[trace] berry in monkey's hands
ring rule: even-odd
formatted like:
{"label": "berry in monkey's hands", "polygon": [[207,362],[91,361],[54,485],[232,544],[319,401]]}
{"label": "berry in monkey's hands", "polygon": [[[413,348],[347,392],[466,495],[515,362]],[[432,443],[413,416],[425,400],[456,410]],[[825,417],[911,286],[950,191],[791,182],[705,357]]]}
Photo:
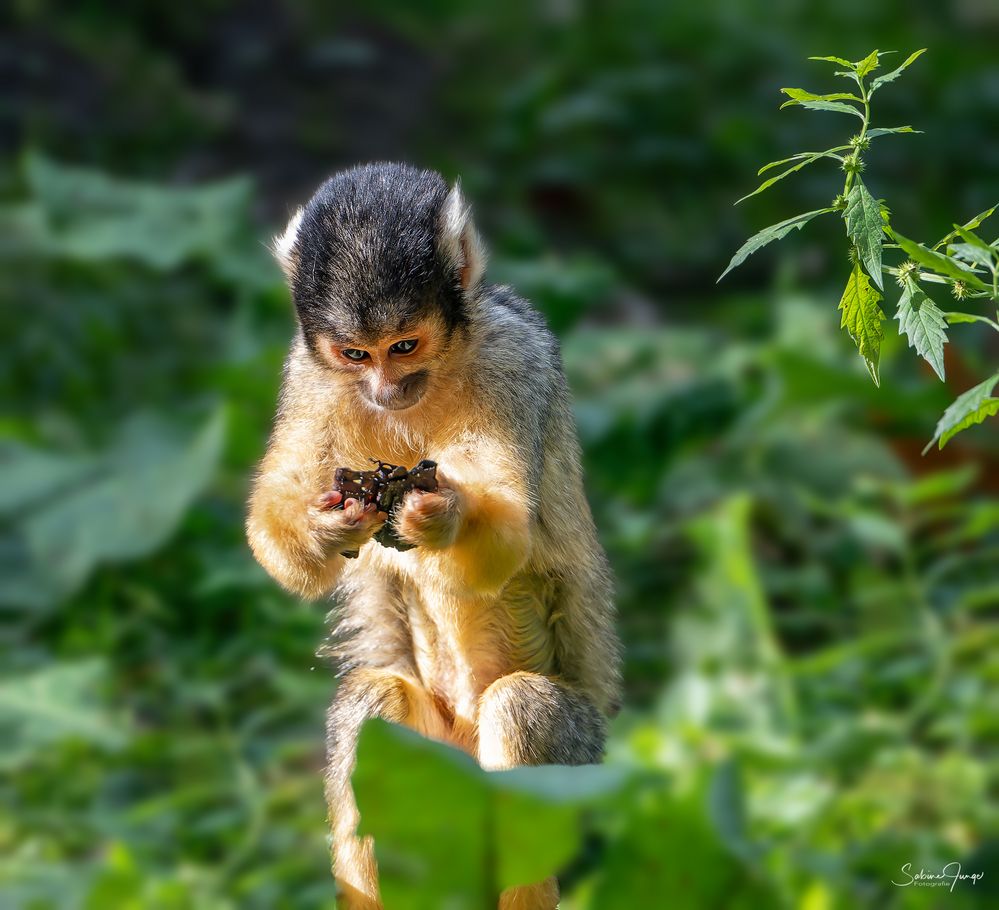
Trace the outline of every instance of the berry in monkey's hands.
{"label": "berry in monkey's hands", "polygon": [[[413,545],[400,538],[395,524],[396,514],[406,494],[413,490],[436,494],[438,487],[435,461],[424,460],[411,469],[376,461],[377,467],[371,471],[356,471],[346,468],[338,468],[335,473],[333,491],[325,497],[330,503],[329,508],[342,510],[349,501],[359,502],[366,508],[372,508],[389,516],[382,527],[374,534],[374,539],[384,546],[402,550],[412,549]],[[358,555],[358,550],[345,550],[342,555],[352,559]]]}

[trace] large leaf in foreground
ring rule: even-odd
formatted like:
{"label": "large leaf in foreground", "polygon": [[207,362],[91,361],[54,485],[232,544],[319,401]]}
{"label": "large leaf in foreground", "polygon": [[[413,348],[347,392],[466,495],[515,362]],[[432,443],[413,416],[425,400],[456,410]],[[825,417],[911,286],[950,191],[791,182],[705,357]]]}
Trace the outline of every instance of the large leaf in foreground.
{"label": "large leaf in foreground", "polygon": [[374,836],[384,902],[387,907],[417,910],[436,910],[445,906],[459,910],[495,906],[497,894],[505,887],[542,880],[560,869],[577,851],[581,837],[580,814],[584,807],[618,789],[623,773],[613,768],[596,766],[519,768],[501,772],[486,772],[464,753],[380,720],[368,721],[361,734],[353,783],[361,814],[360,833]]}
{"label": "large leaf in foreground", "polygon": [[734,255],[727,267],[716,281],[720,281],[727,274],[742,263],[751,255],[771,242],[785,236],[793,229],[800,229],[811,220],[819,215],[835,211],[835,209],[829,207],[797,215],[779,223],[769,226],[751,237]]}
{"label": "large leaf in foreground", "polygon": [[903,290],[895,317],[899,324],[899,334],[904,334],[908,339],[910,347],[914,347],[917,353],[927,361],[942,381],[945,377],[943,345],[947,342],[945,316],[922,290],[916,282],[908,279]]}
{"label": "large leaf in foreground", "polygon": [[846,203],[845,218],[848,235],[857,247],[867,272],[879,288],[884,288],[881,271],[882,255],[883,222],[878,201],[874,199],[858,175],[848,194]]}
{"label": "large leaf in foreground", "polygon": [[868,278],[861,268],[859,263],[855,263],[839,305],[842,312],[841,327],[846,328],[865,361],[869,372],[876,385],[880,385],[878,366],[882,339],[884,333],[882,323],[884,315],[878,303],[881,298],[880,293],[871,286]]}
{"label": "large leaf in foreground", "polygon": [[999,380],[998,372],[981,383],[963,393],[947,408],[937,425],[933,438],[924,450],[924,455],[935,441],[939,450],[943,448],[950,439],[960,432],[972,426],[983,422],[987,417],[994,416],[999,412],[999,398],[992,397],[992,393]]}

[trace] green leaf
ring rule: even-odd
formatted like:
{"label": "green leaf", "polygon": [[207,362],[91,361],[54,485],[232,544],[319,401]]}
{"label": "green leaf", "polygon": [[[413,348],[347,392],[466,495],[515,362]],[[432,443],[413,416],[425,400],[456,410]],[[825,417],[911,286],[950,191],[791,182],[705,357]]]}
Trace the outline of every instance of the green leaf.
{"label": "green leaf", "polygon": [[869,372],[876,385],[880,385],[878,369],[881,344],[884,332],[882,324],[884,315],[877,302],[881,299],[880,293],[871,286],[867,276],[861,268],[859,263],[855,263],[839,305],[842,312],[841,327],[846,328],[865,361]]}
{"label": "green leaf", "polygon": [[945,312],[944,315],[949,324],[956,324],[981,322],[990,326],[997,329],[997,324],[992,320],[986,317],[979,315],[956,311]]}
{"label": "green leaf", "polygon": [[855,69],[855,64],[852,62],[840,57],[832,56],[809,56],[809,60],[835,63],[839,65],[845,66],[851,69]]}
{"label": "green leaf", "polygon": [[864,59],[856,62],[852,65],[857,73],[858,77],[862,78],[874,70],[879,67],[879,52],[876,48]]}
{"label": "green leaf", "polygon": [[877,89],[883,85],[893,81],[909,66],[924,53],[928,49],[924,48],[913,53],[896,69],[873,80],[869,89],[868,95],[873,94]]}
{"label": "green leaf", "polygon": [[866,186],[858,175],[848,194],[844,216],[848,235],[856,246],[869,275],[878,287],[883,289],[882,264],[883,221],[879,203],[871,195]]}
{"label": "green leaf", "polygon": [[580,817],[584,808],[616,791],[624,780],[621,770],[604,766],[519,768],[501,772],[485,772],[465,753],[383,721],[368,721],[361,732],[353,781],[361,816],[360,833],[373,836],[381,868],[381,884],[385,905],[434,910],[441,907],[478,908],[495,902],[499,889],[542,880],[562,867],[576,853],[581,837]]}
{"label": "green leaf", "polygon": [[805,100],[803,101],[794,101],[785,103],[782,108],[792,104],[814,110],[839,112],[852,114],[862,120],[864,119],[863,113],[857,108],[845,103],[836,101],[815,101]]}
{"label": "green leaf", "polygon": [[947,254],[970,264],[980,266],[991,271],[995,265],[991,248],[976,237],[977,243],[961,243],[948,245]]}
{"label": "green leaf", "polygon": [[932,249],[936,250],[945,245],[960,235],[960,228],[971,231],[977,228],[995,212],[999,207],[999,203],[982,212],[960,227],[955,226],[955,230],[952,231],[934,245]]}
{"label": "green leaf", "polygon": [[999,371],[997,373],[960,395],[946,410],[938,423],[932,440],[923,451],[928,451],[934,441],[938,443],[938,449],[942,449],[950,439],[960,432],[974,425],[981,423],[988,417],[999,413],[999,398],[990,396],[999,380]]}
{"label": "green leaf", "polygon": [[82,741],[101,748],[112,750],[122,748],[128,739],[126,729],[121,722],[113,718],[98,704],[98,693],[104,682],[107,668],[102,660],[88,660],[73,663],[53,664],[35,672],[0,681],[0,731],[5,747],[0,752],[0,768],[10,770],[31,761],[40,753],[63,741]]}
{"label": "green leaf", "polygon": [[797,153],[787,158],[767,163],[758,170],[757,176],[760,176],[767,171],[775,167],[805,158],[829,157],[842,161],[842,157],[835,153],[850,149],[850,146],[841,146],[820,152],[811,152]]}
{"label": "green leaf", "polygon": [[[25,580],[13,588],[0,588],[0,603],[16,606],[38,606],[40,601],[52,604],[76,590],[98,564],[142,558],[152,553],[173,534],[187,509],[211,479],[221,454],[225,428],[224,411],[218,410],[192,439],[180,440],[160,419],[140,414],[126,425],[118,442],[100,457],[81,457],[81,473],[67,489],[38,487],[31,501],[32,507],[14,527],[26,553],[21,560]],[[51,470],[44,467],[53,457],[37,452],[42,478],[51,477]],[[34,590],[29,604],[22,594]],[[33,577],[33,587],[25,582]]]}
{"label": "green leaf", "polygon": [[921,265],[939,274],[964,282],[970,286],[980,290],[986,290],[988,286],[962,263],[934,250],[930,250],[889,228],[892,237],[909,257]]}
{"label": "green leaf", "polygon": [[781,88],[780,91],[789,96],[790,100],[781,105],[781,109],[785,108],[791,105],[798,104],[808,101],[831,101],[848,100],[863,103],[862,99],[853,93],[847,93],[815,94],[799,88]]}
{"label": "green leaf", "polygon": [[943,345],[947,342],[945,317],[942,313],[913,279],[907,279],[900,299],[895,317],[899,324],[899,335],[904,334],[908,339],[910,347],[914,347],[917,353],[927,361],[942,381],[945,377]]}
{"label": "green leaf", "polygon": [[918,131],[907,125],[907,126],[892,128],[874,128],[867,131],[866,138],[871,139],[886,135],[906,133],[915,134],[921,134],[923,131]]}
{"label": "green leaf", "polygon": [[751,237],[734,255],[726,268],[717,280],[719,282],[732,270],[738,266],[754,253],[771,242],[784,237],[793,229],[800,229],[809,221],[819,215],[836,211],[830,207],[798,215],[776,224],[767,227]]}
{"label": "green leaf", "polygon": [[823,157],[827,157],[827,153],[816,153],[810,157],[800,161],[795,165],[779,174],[766,180],[750,193],[737,200],[735,204],[738,204],[747,199],[762,192],[777,182],[811,164]]}

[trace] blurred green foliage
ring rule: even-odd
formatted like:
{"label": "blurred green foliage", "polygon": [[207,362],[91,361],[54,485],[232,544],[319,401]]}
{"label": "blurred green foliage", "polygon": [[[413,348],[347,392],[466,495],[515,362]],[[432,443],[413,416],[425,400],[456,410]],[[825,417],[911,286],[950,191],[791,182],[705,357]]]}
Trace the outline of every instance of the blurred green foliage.
{"label": "blurred green foliage", "polygon": [[[357,785],[395,906],[479,906],[496,887],[554,865],[562,870],[568,909],[652,906],[749,908],[988,907],[998,903],[999,525],[994,432],[964,433],[941,454],[918,455],[952,393],[920,374],[897,340],[885,338],[882,390],[874,389],[832,312],[842,264],[795,234],[776,273],[764,253],[720,295],[712,282],[748,226],[730,206],[749,167],[786,147],[819,147],[821,125],[760,117],[807,56],[843,47],[930,47],[906,89],[885,93],[885,118],[910,123],[916,106],[935,113],[928,134],[876,164],[897,224],[942,234],[954,211],[980,211],[996,193],[997,17],[990,2],[932,3],[518,4],[488,12],[457,4],[375,4],[361,12],[322,6],[139,3],[127,15],[95,3],[66,10],[23,0],[4,13],[13,39],[5,59],[0,284],[5,410],[0,426],[0,906],[14,908],[315,908],[332,906],[320,772],[323,715],[335,682],[315,653],[324,635],[323,609],[284,596],[251,561],[241,533],[246,483],[265,441],[292,322],[288,298],[261,242],[329,169],[362,157],[408,157],[462,175],[494,250],[492,274],[531,295],[559,331],[575,396],[594,512],[617,575],[629,694],[603,769],[485,775],[453,752],[374,725],[365,731]],[[947,890],[894,886],[905,863],[935,871],[954,859],[986,878]],[[805,176],[757,206],[821,205],[827,194]],[[996,358],[983,332],[946,371],[961,380]]]}

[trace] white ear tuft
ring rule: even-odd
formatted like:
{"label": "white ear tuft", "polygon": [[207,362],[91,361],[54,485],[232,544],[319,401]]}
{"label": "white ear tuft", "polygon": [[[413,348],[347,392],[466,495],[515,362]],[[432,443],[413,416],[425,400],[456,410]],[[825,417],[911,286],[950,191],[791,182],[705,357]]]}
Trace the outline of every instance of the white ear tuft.
{"label": "white ear tuft", "polygon": [[271,249],[276,259],[287,277],[291,278],[294,264],[293,259],[293,254],[297,239],[298,230],[302,220],[304,212],[303,208],[299,207],[293,216],[282,234],[274,238]]}
{"label": "white ear tuft", "polygon": [[461,284],[464,290],[471,291],[476,288],[482,277],[485,266],[485,251],[471,218],[471,212],[461,193],[460,186],[457,181],[445,200],[441,213],[440,236],[440,247],[445,256],[459,271]]}

